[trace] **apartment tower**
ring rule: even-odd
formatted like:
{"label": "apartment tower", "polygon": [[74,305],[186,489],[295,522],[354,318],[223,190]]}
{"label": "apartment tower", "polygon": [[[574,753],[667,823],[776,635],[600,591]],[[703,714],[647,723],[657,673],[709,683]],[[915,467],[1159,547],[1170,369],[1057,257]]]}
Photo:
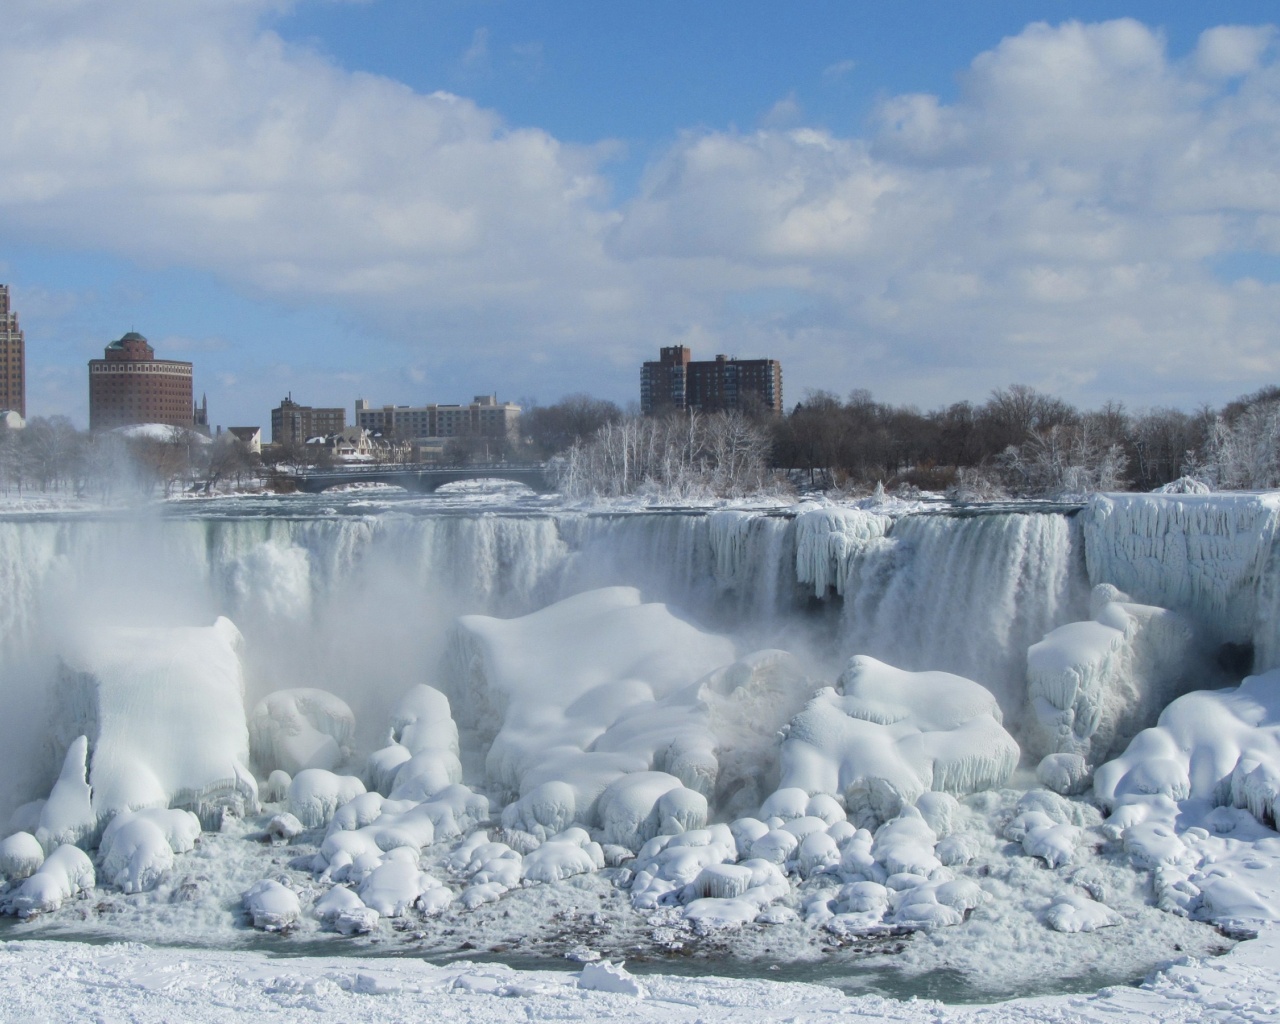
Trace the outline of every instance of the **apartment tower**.
{"label": "apartment tower", "polygon": [[17,314],[12,311],[9,285],[0,284],[0,411],[15,411],[25,419],[26,415],[25,398],[25,346],[23,333],[19,325]]}

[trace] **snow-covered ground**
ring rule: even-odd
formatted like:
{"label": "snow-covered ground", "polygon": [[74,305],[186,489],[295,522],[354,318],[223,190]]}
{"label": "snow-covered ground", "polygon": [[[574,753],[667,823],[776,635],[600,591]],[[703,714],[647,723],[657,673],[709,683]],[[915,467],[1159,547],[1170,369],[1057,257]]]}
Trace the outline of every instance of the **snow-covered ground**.
{"label": "snow-covered ground", "polygon": [[434,965],[420,960],[340,957],[274,958],[262,953],[152,948],[139,943],[97,945],[51,942],[0,942],[0,1021],[168,1022],[279,1021],[472,1021],[501,1022],[626,1020],[637,1022],[741,1022],[892,1021],[901,1024],[1138,1024],[1148,1022],[1259,1022],[1280,1020],[1280,935],[1270,931],[1216,959],[1184,958],[1137,987],[1110,987],[1090,995],[1029,998],[991,1005],[956,1006],[925,999],[904,1001],[875,996],[849,997],[830,987],[714,977],[634,976],[623,967],[588,965],[573,973],[532,972],[485,964]]}

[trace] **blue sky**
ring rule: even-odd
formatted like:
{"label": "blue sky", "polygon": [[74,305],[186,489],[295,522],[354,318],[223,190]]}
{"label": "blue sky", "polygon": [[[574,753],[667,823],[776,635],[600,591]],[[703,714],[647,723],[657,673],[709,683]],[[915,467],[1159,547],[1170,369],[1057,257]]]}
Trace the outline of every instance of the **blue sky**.
{"label": "blue sky", "polygon": [[639,363],[665,344],[783,361],[788,405],[812,387],[934,407],[1019,380],[1087,406],[1115,398],[1134,408],[1220,402],[1280,378],[1280,66],[1272,3],[944,3],[778,2],[605,4],[589,2],[166,0],[13,0],[0,46],[0,280],[11,284],[28,343],[28,412],[87,420],[87,360],[129,328],[146,333],[162,356],[192,359],[214,423],[261,424],[284,393],[314,404],[461,402],[480,392],[547,402],[580,390],[626,403],[637,398]]}

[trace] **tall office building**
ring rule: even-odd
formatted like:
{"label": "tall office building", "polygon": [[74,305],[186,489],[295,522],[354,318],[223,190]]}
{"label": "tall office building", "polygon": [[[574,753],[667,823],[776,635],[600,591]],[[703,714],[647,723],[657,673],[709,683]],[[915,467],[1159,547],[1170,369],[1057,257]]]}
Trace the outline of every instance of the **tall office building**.
{"label": "tall office building", "polygon": [[0,284],[0,411],[15,411],[25,419],[26,415],[25,400],[25,349],[24,336],[18,322],[17,314],[12,311],[9,285]]}
{"label": "tall office building", "polygon": [[743,360],[718,354],[713,361],[694,361],[690,350],[683,345],[660,348],[660,360],[644,362],[641,373],[641,410],[647,415],[670,410],[693,410],[704,412],[742,410],[754,403],[775,413],[783,410],[782,374],[780,361],[770,359]]}
{"label": "tall office building", "polygon": [[90,405],[90,430],[100,430],[135,424],[163,424],[190,428],[193,424],[193,397],[192,364],[188,362],[155,359],[153,348],[141,334],[130,332],[105,347],[104,358],[89,361]]}

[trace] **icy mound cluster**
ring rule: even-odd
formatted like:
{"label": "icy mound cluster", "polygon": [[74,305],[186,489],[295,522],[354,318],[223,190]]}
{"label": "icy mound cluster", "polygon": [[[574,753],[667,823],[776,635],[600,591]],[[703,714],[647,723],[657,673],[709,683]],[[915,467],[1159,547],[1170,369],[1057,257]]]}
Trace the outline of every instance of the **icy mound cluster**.
{"label": "icy mound cluster", "polygon": [[272,693],[262,700],[254,710],[249,722],[251,749],[254,766],[264,775],[278,769],[293,775],[307,768],[334,770],[350,755],[349,745],[355,726],[354,716],[347,704],[334,695],[318,689],[296,688]]}
{"label": "icy mound cluster", "polygon": [[990,692],[975,682],[943,672],[908,673],[862,655],[851,659],[835,688],[821,690],[789,725],[781,752],[781,787],[811,794],[829,794],[843,798],[851,818],[858,824],[872,826],[890,819],[929,790],[959,795],[1001,787],[1018,763],[1019,746],[1001,725],[1001,709]]}
{"label": "icy mound cluster", "polygon": [[731,642],[696,630],[657,604],[643,604],[633,588],[611,588],[581,594],[519,619],[502,620],[470,615],[460,620],[454,639],[453,656],[460,688],[453,700],[463,724],[491,738],[486,763],[489,782],[498,793],[514,801],[504,812],[503,825],[544,839],[576,823],[604,826],[612,841],[640,844],[655,833],[665,820],[703,824],[718,771],[706,708],[699,706],[697,680],[735,659]]}
{"label": "icy mound cluster", "polygon": [[1211,804],[1247,808],[1260,822],[1274,823],[1280,810],[1280,669],[1245,679],[1239,687],[1218,691],[1197,691],[1178,698],[1160,714],[1157,725],[1138,734],[1121,756],[1099,768],[1094,776],[1096,798],[1113,811],[1130,806],[1160,806],[1192,799]]}
{"label": "icy mound cluster", "polygon": [[1028,718],[1026,743],[1034,755],[1079,754],[1088,764],[1095,764],[1120,751],[1138,729],[1153,722],[1159,712],[1205,670],[1191,621],[1178,613],[1132,602],[1113,586],[1102,584],[1094,588],[1091,603],[1092,621],[1071,623],[1055,629],[1028,650],[1028,696],[1032,713]]}
{"label": "icy mound cluster", "polygon": [[62,671],[51,730],[52,741],[66,753],[62,774],[41,814],[38,835],[45,844],[94,841],[102,824],[118,812],[148,808],[186,807],[212,823],[225,807],[240,813],[257,809],[257,784],[248,768],[249,742],[245,716],[240,633],[230,621],[220,617],[211,628],[102,629],[88,634],[62,651]]}
{"label": "icy mound cluster", "polygon": [[372,754],[369,761],[369,774],[377,791],[396,799],[422,799],[462,781],[458,732],[447,697],[437,689],[421,684],[409,690],[394,713],[387,746]]}

